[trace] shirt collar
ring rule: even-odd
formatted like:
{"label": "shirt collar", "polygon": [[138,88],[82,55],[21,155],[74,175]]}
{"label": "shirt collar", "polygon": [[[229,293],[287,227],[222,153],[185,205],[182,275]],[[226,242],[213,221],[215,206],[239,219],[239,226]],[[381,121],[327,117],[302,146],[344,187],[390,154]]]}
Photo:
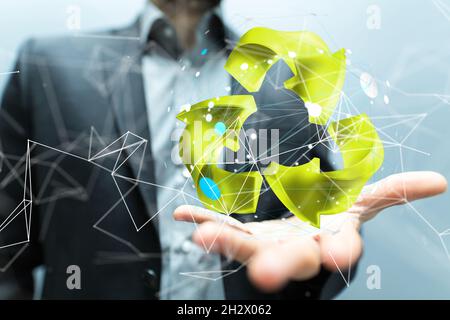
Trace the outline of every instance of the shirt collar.
{"label": "shirt collar", "polygon": [[[223,49],[225,46],[225,40],[227,37],[227,30],[223,23],[223,18],[221,6],[220,5],[207,12],[201,20],[197,29],[197,37],[198,41],[191,52],[183,53],[183,55],[200,55],[205,54]],[[169,25],[168,21],[163,12],[155,5],[151,1],[147,1],[140,20],[140,38],[143,45],[146,46],[151,32],[153,28],[157,28],[162,25]],[[173,43],[172,47],[178,44]],[[165,30],[157,30],[163,32]],[[173,42],[176,42],[174,38]]]}
{"label": "shirt collar", "polygon": [[140,30],[140,38],[142,43],[145,43],[147,40],[152,26],[156,20],[160,19],[164,19],[165,17],[164,13],[155,5],[150,1],[147,1],[144,9],[141,15]]}

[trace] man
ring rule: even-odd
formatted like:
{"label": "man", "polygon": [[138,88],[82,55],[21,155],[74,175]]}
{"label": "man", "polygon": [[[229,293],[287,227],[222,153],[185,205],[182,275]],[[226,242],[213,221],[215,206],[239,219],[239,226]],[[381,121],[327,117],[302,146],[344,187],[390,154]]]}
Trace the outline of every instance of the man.
{"label": "man", "polygon": [[[358,231],[361,224],[388,206],[442,193],[446,187],[446,180],[436,173],[411,173],[389,177],[365,193],[349,212],[357,219],[347,220],[336,234],[323,233],[313,236],[286,236],[285,226],[290,224],[289,235],[296,231],[296,221],[271,192],[261,195],[256,215],[237,220],[221,216],[194,206],[177,206],[187,203],[196,205],[195,192],[183,175],[183,166],[171,160],[171,136],[176,127],[175,116],[180,107],[211,97],[246,92],[222,70],[234,37],[223,24],[217,6],[219,1],[197,0],[155,0],[149,3],[137,22],[127,28],[96,34],[80,34],[70,37],[30,40],[21,49],[16,67],[20,75],[11,77],[4,94],[0,112],[0,135],[2,143],[3,169],[1,173],[2,223],[0,228],[3,268],[1,294],[6,298],[30,298],[35,292],[33,269],[44,266],[42,299],[104,298],[184,299],[263,298],[331,298],[345,285],[336,270],[353,267],[361,254],[362,244]],[[276,86],[289,77],[289,71],[281,64],[273,67],[261,91],[255,97],[260,111],[246,123],[247,127],[280,130],[280,163],[306,162],[309,157],[321,157],[324,170],[331,170],[324,148],[316,147],[304,155],[285,151],[318,139],[309,126],[302,102]],[[180,221],[196,222],[200,227]],[[203,248],[209,249],[217,254],[204,252]]]}

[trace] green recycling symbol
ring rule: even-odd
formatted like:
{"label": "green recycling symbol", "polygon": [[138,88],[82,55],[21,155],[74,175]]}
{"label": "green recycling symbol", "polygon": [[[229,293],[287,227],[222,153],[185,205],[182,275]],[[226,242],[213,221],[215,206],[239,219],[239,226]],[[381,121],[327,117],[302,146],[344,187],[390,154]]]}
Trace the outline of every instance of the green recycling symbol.
{"label": "green recycling symbol", "polygon": [[270,67],[282,58],[294,75],[283,84],[285,88],[292,91],[304,101],[310,123],[325,126],[330,137],[339,148],[343,161],[343,169],[326,172],[320,171],[320,159],[314,158],[308,163],[297,166],[285,166],[272,161],[264,171],[232,172],[219,167],[218,160],[224,147],[236,152],[239,148],[239,133],[248,117],[257,111],[256,103],[252,95],[237,95],[218,97],[200,102],[179,113],[176,117],[187,125],[179,143],[180,157],[191,175],[200,200],[206,208],[223,213],[253,214],[256,210],[264,176],[271,189],[284,205],[298,218],[320,228],[320,215],[329,215],[343,212],[352,206],[366,183],[380,167],[384,158],[383,146],[374,126],[365,114],[330,122],[331,117],[340,98],[345,78],[346,58],[344,49],[332,53],[324,41],[316,34],[309,32],[285,32],[259,27],[250,30],[242,36],[226,62],[225,70],[249,92],[258,92]]}

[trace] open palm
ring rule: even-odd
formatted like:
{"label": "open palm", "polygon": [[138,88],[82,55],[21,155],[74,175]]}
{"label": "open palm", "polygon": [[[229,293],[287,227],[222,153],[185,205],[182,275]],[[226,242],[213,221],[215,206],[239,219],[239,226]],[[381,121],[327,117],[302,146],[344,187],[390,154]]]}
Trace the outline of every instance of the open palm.
{"label": "open palm", "polygon": [[365,188],[357,201],[347,212],[334,216],[322,216],[321,225],[327,225],[327,221],[334,221],[334,228],[328,228],[314,232],[296,217],[247,223],[244,224],[231,217],[198,207],[185,205],[176,209],[173,216],[177,220],[198,223],[199,227],[193,236],[194,242],[201,246],[247,265],[249,277],[256,286],[266,291],[274,291],[279,289],[290,280],[306,280],[316,275],[322,266],[330,270],[345,270],[352,266],[361,256],[363,245],[359,230],[363,223],[373,218],[385,208],[436,195],[445,191],[447,187],[446,179],[435,172],[408,172],[390,176]]}

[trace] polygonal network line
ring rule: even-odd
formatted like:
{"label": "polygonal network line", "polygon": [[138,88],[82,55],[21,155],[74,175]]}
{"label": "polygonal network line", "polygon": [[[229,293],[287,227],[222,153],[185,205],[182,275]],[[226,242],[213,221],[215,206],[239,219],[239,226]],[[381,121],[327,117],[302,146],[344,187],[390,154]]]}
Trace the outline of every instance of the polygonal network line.
{"label": "polygonal network line", "polygon": [[[200,102],[179,113],[177,118],[186,123],[185,133],[180,140],[180,156],[193,178],[199,199],[207,208],[228,214],[232,213],[253,214],[256,210],[264,177],[279,200],[296,216],[316,227],[320,227],[320,216],[334,214],[343,212],[352,206],[365,184],[380,167],[384,158],[383,146],[374,127],[367,116],[363,114],[330,123],[329,121],[340,98],[344,83],[346,58],[344,48],[333,54],[324,41],[317,35],[310,32],[284,32],[261,27],[252,29],[243,35],[231,53],[224,69],[250,93],[260,90],[267,73],[274,63],[282,60],[287,64],[294,76],[285,81],[285,86],[305,102],[309,117],[309,122],[316,125],[327,126],[329,135],[342,154],[344,165],[343,169],[324,173],[320,169],[320,159],[316,158],[303,165],[292,167],[273,162],[261,173],[259,171],[236,173],[219,168],[216,164],[224,146],[236,152],[239,148],[238,136],[247,118],[258,110],[253,96],[247,95],[238,95],[219,97]],[[201,129],[197,129],[200,121]]]}

